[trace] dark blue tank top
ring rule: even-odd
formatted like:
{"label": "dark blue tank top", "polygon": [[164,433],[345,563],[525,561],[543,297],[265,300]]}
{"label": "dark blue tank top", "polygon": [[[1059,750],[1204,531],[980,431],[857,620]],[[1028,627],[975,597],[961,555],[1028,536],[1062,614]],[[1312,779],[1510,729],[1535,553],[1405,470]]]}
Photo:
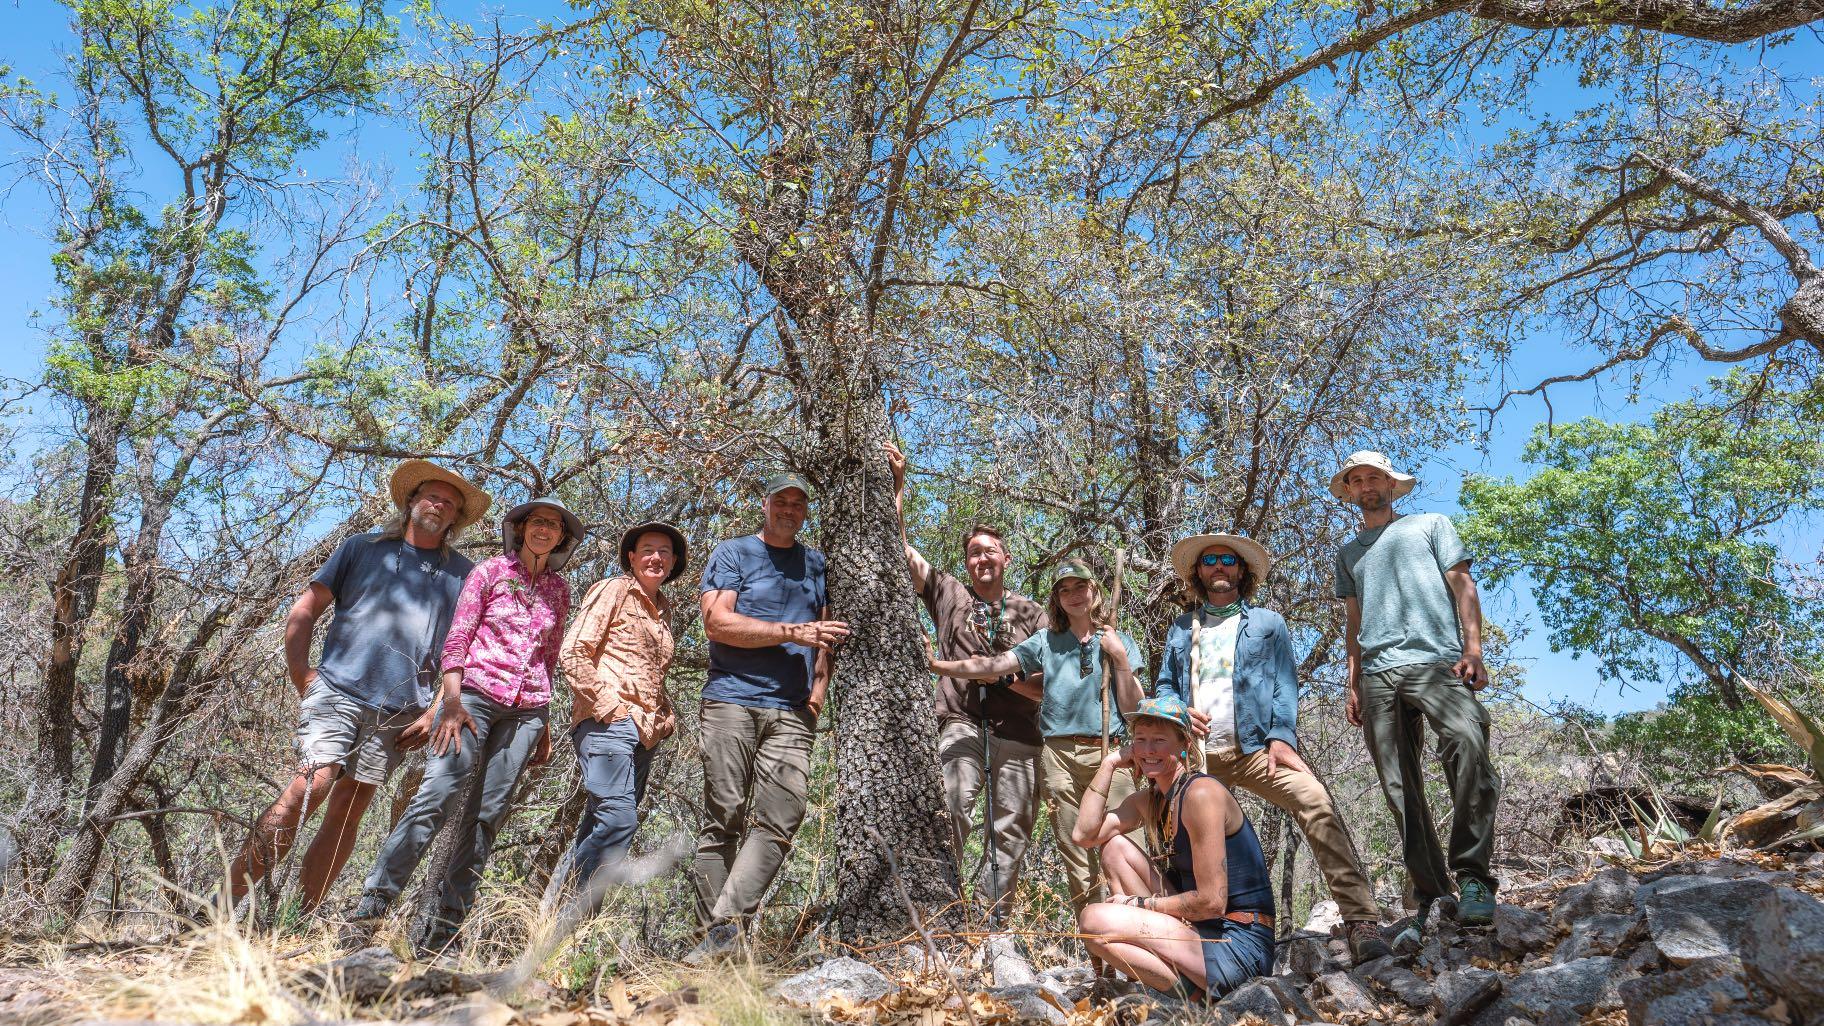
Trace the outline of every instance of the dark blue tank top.
{"label": "dark blue tank top", "polygon": [[[1242,827],[1225,838],[1226,866],[1228,881],[1227,912],[1256,912],[1271,916],[1275,910],[1274,896],[1263,852],[1251,822],[1244,814]],[[1192,843],[1184,819],[1179,815],[1176,835],[1171,842],[1171,854],[1162,876],[1180,893],[1196,889]],[[1181,804],[1191,785],[1186,783],[1177,800]],[[1192,774],[1192,781],[1209,774]],[[1161,811],[1162,826],[1166,809]]]}

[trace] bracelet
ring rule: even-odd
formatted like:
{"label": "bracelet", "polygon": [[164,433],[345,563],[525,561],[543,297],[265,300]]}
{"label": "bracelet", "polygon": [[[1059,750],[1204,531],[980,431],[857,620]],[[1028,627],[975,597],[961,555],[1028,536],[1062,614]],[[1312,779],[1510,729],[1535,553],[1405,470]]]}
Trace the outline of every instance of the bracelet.
{"label": "bracelet", "polygon": [[1109,793],[1107,789],[1095,789],[1092,784],[1086,789],[1089,791],[1097,794],[1107,799]]}

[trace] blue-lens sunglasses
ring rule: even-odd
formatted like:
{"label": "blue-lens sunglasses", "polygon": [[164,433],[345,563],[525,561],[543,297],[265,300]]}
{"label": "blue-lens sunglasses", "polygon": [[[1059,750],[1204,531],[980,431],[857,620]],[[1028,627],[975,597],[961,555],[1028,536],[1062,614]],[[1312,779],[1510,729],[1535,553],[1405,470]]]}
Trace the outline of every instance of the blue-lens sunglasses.
{"label": "blue-lens sunglasses", "polygon": [[1227,567],[1234,567],[1240,563],[1240,557],[1232,553],[1206,553],[1199,556],[1199,563],[1205,567],[1220,565]]}

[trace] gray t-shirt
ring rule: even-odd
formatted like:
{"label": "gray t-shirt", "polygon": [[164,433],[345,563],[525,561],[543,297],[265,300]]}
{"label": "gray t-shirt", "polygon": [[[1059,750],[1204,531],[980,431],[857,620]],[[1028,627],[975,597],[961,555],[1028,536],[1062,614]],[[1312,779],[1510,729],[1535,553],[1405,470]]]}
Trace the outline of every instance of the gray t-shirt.
{"label": "gray t-shirt", "polygon": [[474,564],[458,553],[416,548],[399,539],[382,539],[377,532],[346,539],[311,580],[329,589],[335,601],[317,672],[320,677],[339,692],[371,708],[389,712],[428,707],[432,697],[443,645],[464,581]]}
{"label": "gray t-shirt", "polygon": [[1360,643],[1363,672],[1375,672],[1399,666],[1459,659],[1463,653],[1456,607],[1443,572],[1469,559],[1451,520],[1440,514],[1402,515],[1381,528],[1365,531],[1340,548],[1335,563],[1335,593],[1338,598],[1358,597],[1361,609]]}

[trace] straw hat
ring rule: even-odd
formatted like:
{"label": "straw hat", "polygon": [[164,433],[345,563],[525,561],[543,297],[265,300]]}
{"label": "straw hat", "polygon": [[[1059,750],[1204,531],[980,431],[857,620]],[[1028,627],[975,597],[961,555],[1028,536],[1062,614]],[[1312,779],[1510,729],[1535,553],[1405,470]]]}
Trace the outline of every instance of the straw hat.
{"label": "straw hat", "polygon": [[463,505],[451,529],[464,528],[480,520],[486,513],[491,503],[491,496],[458,474],[425,460],[413,459],[404,461],[394,470],[389,482],[390,495],[401,512],[409,514],[410,497],[423,485],[432,481],[440,481],[456,489],[462,498]]}
{"label": "straw hat", "polygon": [[1414,487],[1416,480],[1414,476],[1396,471],[1386,455],[1377,451],[1364,450],[1354,453],[1345,460],[1341,468],[1330,478],[1329,489],[1332,495],[1340,500],[1349,501],[1349,496],[1344,484],[1344,478],[1349,471],[1358,467],[1369,467],[1381,470],[1394,482],[1389,499],[1397,499],[1409,493]]}
{"label": "straw hat", "polygon": [[1243,536],[1224,533],[1192,535],[1175,543],[1170,551],[1170,560],[1179,577],[1187,583],[1196,580],[1196,560],[1204,550],[1214,545],[1229,547],[1244,560],[1252,573],[1257,586],[1264,584],[1271,567],[1271,557],[1265,548],[1257,542]]}

